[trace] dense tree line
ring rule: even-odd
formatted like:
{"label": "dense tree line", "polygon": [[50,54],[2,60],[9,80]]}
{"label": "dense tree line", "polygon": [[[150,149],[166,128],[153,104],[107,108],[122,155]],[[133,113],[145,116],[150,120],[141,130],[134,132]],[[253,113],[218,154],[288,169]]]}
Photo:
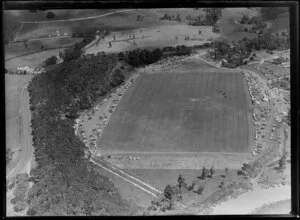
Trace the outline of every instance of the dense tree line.
{"label": "dense tree line", "polygon": [[204,9],[205,14],[204,16],[200,15],[195,18],[193,18],[190,16],[187,18],[189,19],[188,22],[189,25],[197,26],[206,25],[210,26],[214,26],[217,22],[222,16],[222,9],[220,8],[208,8]]}
{"label": "dense tree line", "polygon": [[157,48],[153,50],[149,50],[145,49],[141,50],[142,49],[137,49],[130,51],[126,51],[125,53],[121,52],[118,55],[119,60],[124,60],[129,64],[135,67],[146,65],[148,65],[156,62],[162,58],[164,56],[170,56],[175,55],[179,56],[183,55],[187,55],[191,53],[191,48],[181,45],[182,46],[170,47],[166,47],[161,50],[161,49]]}
{"label": "dense tree line", "polygon": [[124,75],[121,70],[114,70],[118,58],[114,55],[107,55],[105,58],[99,54],[96,56],[84,57],[59,64],[46,72],[35,76],[29,84],[30,100],[32,110],[32,128],[34,152],[36,163],[36,168],[31,170],[31,175],[30,179],[35,183],[28,193],[28,202],[30,206],[28,210],[28,215],[126,215],[131,214],[138,208],[130,205],[121,198],[117,190],[109,180],[104,176],[95,171],[92,164],[87,161],[84,156],[85,146],[75,134],[73,129],[74,119],[79,111],[87,109],[101,96],[107,94],[113,87],[118,85],[123,82]]}
{"label": "dense tree line", "polygon": [[262,34],[267,26],[267,24],[263,22],[261,18],[259,18],[256,16],[254,16],[250,18],[246,15],[245,15],[241,18],[240,22],[241,24],[245,24],[249,26],[244,28],[246,29],[244,29],[246,32]]}
{"label": "dense tree line", "polygon": [[160,49],[156,49],[151,51],[146,49],[140,50],[142,49],[137,49],[130,51],[126,51],[125,53],[121,52],[120,52],[118,56],[120,60],[124,60],[129,64],[136,67],[138,66],[147,65],[156,62],[161,59],[162,53]]}
{"label": "dense tree line", "polygon": [[180,14],[175,15],[177,16],[173,15],[172,16],[167,14],[166,12],[164,15],[165,16],[160,17],[160,20],[164,20],[173,21],[181,22],[181,19]]}

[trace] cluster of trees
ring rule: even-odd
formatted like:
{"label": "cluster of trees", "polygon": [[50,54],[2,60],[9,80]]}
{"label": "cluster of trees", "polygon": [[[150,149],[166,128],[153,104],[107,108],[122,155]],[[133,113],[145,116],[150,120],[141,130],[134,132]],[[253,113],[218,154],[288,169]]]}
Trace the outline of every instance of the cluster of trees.
{"label": "cluster of trees", "polygon": [[146,49],[140,50],[142,49],[137,49],[130,51],[126,51],[124,55],[123,51],[118,54],[119,60],[124,60],[129,64],[136,67],[150,64],[156,62],[161,59],[162,55],[162,51],[159,49],[155,49],[151,51]]}
{"label": "cluster of trees", "polygon": [[278,171],[283,172],[286,168],[286,161],[288,154],[286,150],[284,149],[282,154],[278,162]]}
{"label": "cluster of trees", "polygon": [[175,206],[176,202],[180,202],[182,200],[183,196],[184,193],[188,192],[190,187],[186,184],[184,177],[180,174],[177,181],[179,183],[175,186],[167,185],[164,190],[163,195],[163,197],[152,201],[151,205],[148,209],[148,211],[162,211],[171,210],[175,208]]}
{"label": "cluster of trees", "polygon": [[273,65],[274,64],[280,64],[288,61],[287,57],[286,59],[282,57],[279,57],[272,60]]}
{"label": "cluster of trees", "polygon": [[252,166],[251,165],[247,163],[243,163],[243,164],[240,170],[237,171],[237,175],[243,176],[245,178],[251,177],[255,175],[256,169],[256,167]]}
{"label": "cluster of trees", "polygon": [[256,24],[260,22],[263,22],[256,16],[254,16],[250,18],[246,15],[243,15],[240,21],[241,24]]}
{"label": "cluster of trees", "polygon": [[35,183],[30,190],[27,196],[27,201],[29,205],[27,215],[129,215],[136,210],[137,207],[131,205],[121,198],[117,190],[108,178],[95,171],[97,169],[86,159],[84,154],[86,147],[74,133],[73,127],[75,118],[79,111],[90,108],[99,97],[108,93],[115,86],[121,83],[124,78],[122,70],[114,71],[117,61],[117,55],[107,55],[104,57],[99,54],[80,58],[59,64],[45,72],[35,76],[30,83],[28,88],[30,95],[30,103],[32,111],[32,129],[34,153],[37,166],[31,170],[30,179]]}
{"label": "cluster of trees", "polygon": [[262,34],[267,26],[267,24],[262,21],[262,20],[255,16],[254,16],[251,18],[250,18],[246,15],[245,15],[241,18],[240,22],[241,24],[245,24],[250,25],[244,29],[246,32]]}
{"label": "cluster of trees", "polygon": [[177,16],[173,15],[172,16],[167,14],[166,12],[164,15],[165,16],[160,17],[160,20],[164,20],[173,21],[181,22],[181,19],[180,14],[175,15]]}
{"label": "cluster of trees", "polygon": [[164,190],[162,198],[152,201],[151,205],[148,209],[148,211],[164,211],[173,209],[175,207],[175,203],[178,202],[182,201],[184,193],[191,192],[201,195],[204,189],[204,184],[200,181],[204,181],[207,178],[212,178],[215,172],[214,168],[207,169],[203,167],[201,176],[197,177],[197,178],[201,180],[194,180],[190,186],[186,183],[185,178],[180,174],[178,177],[176,186],[167,185]]}
{"label": "cluster of trees", "polygon": [[10,202],[14,205],[14,210],[15,212],[19,212],[25,210],[27,207],[26,199],[26,195],[28,190],[29,184],[28,178],[28,174],[27,173],[25,174],[18,174],[16,177],[14,184],[16,186],[13,193],[14,197]]}
{"label": "cluster of trees", "polygon": [[91,42],[95,39],[95,36],[93,35],[86,35],[81,42],[76,43],[71,47],[64,50],[64,52],[62,52],[58,55],[63,59],[64,62],[68,62],[75,59],[79,58],[82,54],[82,48]]}
{"label": "cluster of trees", "polygon": [[268,32],[251,39],[245,38],[236,42],[233,41],[232,44],[224,40],[218,41],[213,42],[212,46],[213,50],[212,49],[211,55],[215,60],[226,59],[227,64],[232,64],[233,67],[238,66],[244,64],[243,60],[250,56],[253,49],[258,50],[263,49],[270,50],[274,50],[278,49],[282,50],[290,48],[290,41],[289,36],[285,37],[275,35]]}
{"label": "cluster of trees", "polygon": [[142,15],[137,15],[137,21],[143,21],[144,20],[144,16]]}
{"label": "cluster of trees", "polygon": [[94,38],[95,34],[95,32],[75,32],[73,33],[72,34],[72,38],[86,38],[86,39],[90,38]]}
{"label": "cluster of trees", "polygon": [[148,65],[156,62],[162,58],[164,56],[169,56],[176,55],[178,56],[187,55],[191,53],[191,48],[184,46],[186,45],[180,45],[182,46],[170,47],[165,47],[161,50],[162,49],[157,48],[153,50],[149,50],[145,49],[141,50],[142,49],[137,49],[130,51],[126,51],[125,53],[121,52],[118,54],[118,58],[120,61],[123,60],[127,63],[135,67],[146,65]]}
{"label": "cluster of trees", "polygon": [[172,55],[174,56],[189,55],[191,52],[192,51],[191,48],[184,45],[179,45],[181,46],[171,47],[166,47],[162,48],[162,52],[163,56],[172,56]]}
{"label": "cluster of trees", "polygon": [[207,8],[203,10],[205,13],[205,15],[204,16],[200,15],[195,18],[190,17],[186,17],[188,18],[188,24],[190,25],[197,26],[206,25],[210,26],[214,26],[217,22],[222,16],[222,9],[220,8]]}
{"label": "cluster of trees", "polygon": [[216,33],[220,33],[220,27],[216,25],[214,25],[212,31],[212,32]]}

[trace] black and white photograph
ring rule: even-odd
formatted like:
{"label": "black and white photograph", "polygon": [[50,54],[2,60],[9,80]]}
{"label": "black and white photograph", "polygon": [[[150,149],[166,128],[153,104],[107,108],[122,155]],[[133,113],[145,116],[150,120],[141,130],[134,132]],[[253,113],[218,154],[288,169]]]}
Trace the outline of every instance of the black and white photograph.
{"label": "black and white photograph", "polygon": [[9,2],[2,3],[3,60],[4,134],[5,157],[4,164],[5,177],[3,202],[6,217],[27,216],[144,216],[195,215],[292,215],[292,181],[298,174],[292,173],[291,108],[291,73],[296,59],[292,58],[293,42],[299,41],[292,33],[291,24],[299,23],[296,17],[291,17],[291,10],[299,4],[277,4],[235,5],[181,5],[155,4],[145,7],[141,4],[119,7],[117,3],[111,7],[95,4],[90,7],[70,2],[64,7],[64,0],[57,6],[37,1]]}

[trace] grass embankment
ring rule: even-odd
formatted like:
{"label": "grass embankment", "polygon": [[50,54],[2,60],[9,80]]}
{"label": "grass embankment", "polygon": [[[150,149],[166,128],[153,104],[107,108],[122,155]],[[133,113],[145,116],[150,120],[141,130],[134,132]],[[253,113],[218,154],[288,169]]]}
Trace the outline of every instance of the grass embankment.
{"label": "grass embankment", "polygon": [[122,71],[112,71],[118,61],[115,56],[106,56],[105,58],[99,55],[88,58],[80,58],[73,61],[61,63],[54,68],[33,78],[29,86],[31,108],[33,115],[32,119],[33,135],[33,142],[37,167],[30,172],[34,184],[28,194],[28,202],[30,205],[27,215],[132,215],[138,208],[121,199],[117,190],[108,179],[108,178],[94,171],[84,156],[85,145],[75,136],[73,128],[74,120],[77,116],[77,112],[90,108],[93,103],[101,96],[109,92],[114,87],[122,83],[124,77]]}

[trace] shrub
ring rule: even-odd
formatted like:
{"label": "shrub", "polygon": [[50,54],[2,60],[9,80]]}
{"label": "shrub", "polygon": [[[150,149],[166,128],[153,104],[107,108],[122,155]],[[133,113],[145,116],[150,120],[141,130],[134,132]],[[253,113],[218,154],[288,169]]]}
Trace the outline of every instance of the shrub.
{"label": "shrub", "polygon": [[247,24],[249,20],[249,17],[246,15],[244,15],[241,19],[240,23],[243,24]]}
{"label": "shrub", "polygon": [[210,170],[210,174],[212,177],[215,172],[214,168],[212,166]]}
{"label": "shrub", "polygon": [[173,198],[175,193],[174,192],[171,186],[169,185],[167,185],[164,190],[164,197],[167,199],[172,200],[172,198]]}
{"label": "shrub", "polygon": [[180,174],[178,178],[178,182],[177,180],[178,184],[178,186],[181,191],[183,190],[187,190],[188,187],[183,176]]}
{"label": "shrub", "polygon": [[49,11],[46,16],[47,19],[51,19],[55,17],[55,14],[53,12]]}
{"label": "shrub", "polygon": [[56,64],[57,60],[57,57],[56,56],[52,56],[50,57],[46,60],[45,60],[44,64],[45,62],[45,66],[53,65]]}
{"label": "shrub", "polygon": [[125,60],[125,56],[123,52],[120,52],[118,55],[118,60],[120,61]]}
{"label": "shrub", "polygon": [[9,164],[12,159],[13,153],[11,149],[10,148],[6,148],[6,163]]}
{"label": "shrub", "polygon": [[79,47],[75,45],[76,46],[69,49],[67,49],[64,51],[63,58],[64,62],[66,62],[76,59],[80,57],[82,53],[81,48],[79,48]]}
{"label": "shrub", "polygon": [[226,166],[225,171],[225,175],[227,176],[229,172],[229,170]]}
{"label": "shrub", "polygon": [[202,169],[202,175],[201,173],[200,179],[206,179],[206,177],[207,177],[209,173],[208,169],[204,168],[206,167],[204,165]]}
{"label": "shrub", "polygon": [[204,189],[204,187],[199,187],[196,191],[197,194],[200,195],[201,195]]}
{"label": "shrub", "polygon": [[237,175],[240,175],[245,176],[246,174],[246,173],[240,170],[238,170],[237,173]]}

